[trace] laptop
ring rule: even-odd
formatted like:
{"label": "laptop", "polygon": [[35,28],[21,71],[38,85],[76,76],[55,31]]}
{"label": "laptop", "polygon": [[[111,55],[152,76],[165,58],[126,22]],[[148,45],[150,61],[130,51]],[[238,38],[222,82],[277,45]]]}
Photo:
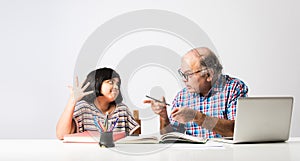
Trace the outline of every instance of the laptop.
{"label": "laptop", "polygon": [[289,136],[291,120],[293,104],[293,97],[246,97],[242,98],[239,98],[237,102],[237,108],[235,121],[234,132],[234,136],[232,137],[217,138],[212,140],[220,141],[228,143],[234,143],[273,142],[282,142],[288,140]]}

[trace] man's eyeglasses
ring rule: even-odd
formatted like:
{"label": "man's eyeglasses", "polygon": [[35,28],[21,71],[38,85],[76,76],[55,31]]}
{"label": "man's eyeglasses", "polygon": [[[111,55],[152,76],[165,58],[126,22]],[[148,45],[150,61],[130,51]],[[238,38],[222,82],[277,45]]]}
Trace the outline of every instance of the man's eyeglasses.
{"label": "man's eyeglasses", "polygon": [[178,71],[179,75],[187,81],[188,81],[189,77],[190,77],[195,74],[207,69],[208,68],[205,68],[191,73],[184,73],[180,70],[182,69],[178,69]]}

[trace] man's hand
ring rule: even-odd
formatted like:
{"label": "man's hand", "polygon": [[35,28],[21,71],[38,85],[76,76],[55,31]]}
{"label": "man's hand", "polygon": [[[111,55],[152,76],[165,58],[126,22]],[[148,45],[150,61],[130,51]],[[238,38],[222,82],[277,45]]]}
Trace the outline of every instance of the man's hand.
{"label": "man's hand", "polygon": [[82,99],[83,97],[93,93],[93,91],[89,91],[85,92],[85,91],[90,84],[90,82],[87,82],[85,86],[83,88],[82,86],[84,81],[79,85],[78,77],[76,77],[75,80],[75,87],[73,87],[70,85],[68,85],[69,91],[70,89],[71,98],[73,99],[75,103]]}
{"label": "man's hand", "polygon": [[[144,100],[144,103],[151,103],[151,107],[154,113],[160,115],[161,118],[166,119],[168,117],[167,114],[166,105],[165,103],[161,103],[153,100]],[[165,102],[165,97],[162,97],[161,101],[164,102]]]}
{"label": "man's hand", "polygon": [[192,121],[195,119],[197,112],[198,111],[189,108],[183,107],[185,108],[175,108],[172,112],[171,114],[172,118],[180,123],[184,123],[183,124],[187,122]]}

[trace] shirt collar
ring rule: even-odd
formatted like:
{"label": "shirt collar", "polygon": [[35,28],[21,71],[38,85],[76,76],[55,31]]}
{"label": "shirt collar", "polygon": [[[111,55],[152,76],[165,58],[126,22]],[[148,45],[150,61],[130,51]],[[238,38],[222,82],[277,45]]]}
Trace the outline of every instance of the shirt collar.
{"label": "shirt collar", "polygon": [[213,95],[222,91],[223,91],[224,88],[226,83],[226,79],[225,75],[223,75],[221,74],[213,85],[209,92],[208,97],[209,97]]}

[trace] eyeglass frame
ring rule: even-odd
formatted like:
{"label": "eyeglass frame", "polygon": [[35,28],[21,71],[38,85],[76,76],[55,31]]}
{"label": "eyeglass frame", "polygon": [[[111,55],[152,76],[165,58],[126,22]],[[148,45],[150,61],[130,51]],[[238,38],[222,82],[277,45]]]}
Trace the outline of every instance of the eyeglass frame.
{"label": "eyeglass frame", "polygon": [[189,77],[204,70],[207,70],[207,68],[204,68],[194,72],[190,73],[186,73],[186,74],[181,71],[181,68],[179,68],[178,71],[179,75],[187,81],[189,80]]}

